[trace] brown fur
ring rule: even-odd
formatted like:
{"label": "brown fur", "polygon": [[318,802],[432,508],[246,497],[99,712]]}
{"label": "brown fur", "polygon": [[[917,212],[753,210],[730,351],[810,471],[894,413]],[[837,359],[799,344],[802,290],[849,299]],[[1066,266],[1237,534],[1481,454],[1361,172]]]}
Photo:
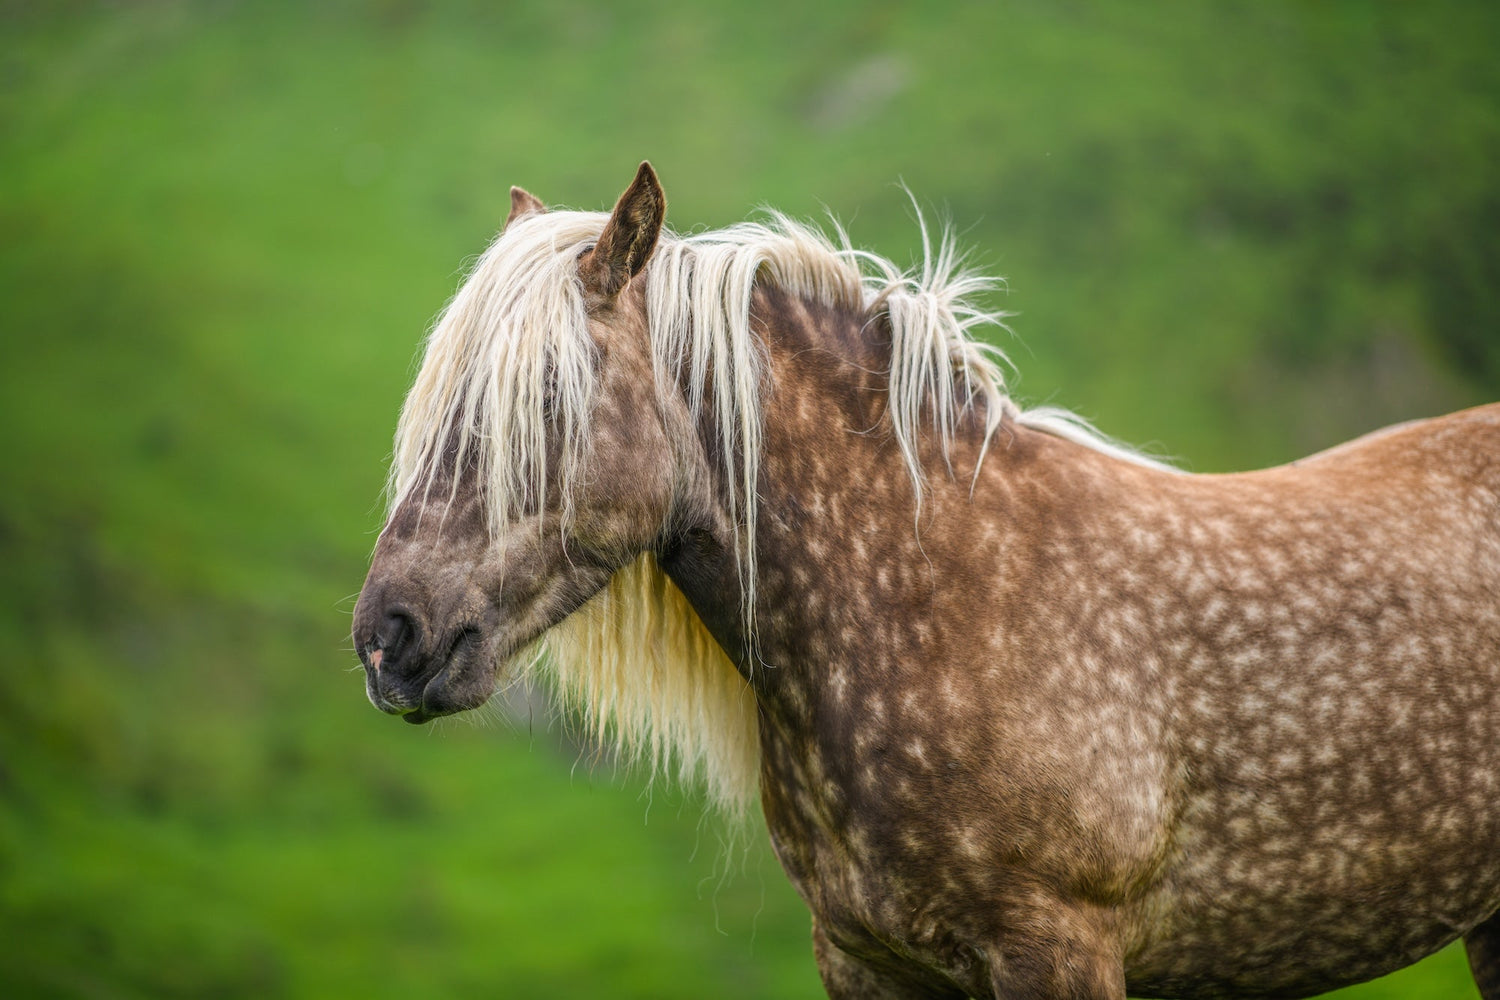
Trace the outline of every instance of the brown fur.
{"label": "brown fur", "polygon": [[406,501],[382,537],[353,625],[374,701],[415,721],[480,704],[495,684],[488,665],[571,612],[632,556],[651,550],[746,676],[760,705],[763,809],[779,859],[813,913],[815,952],[830,996],[1124,997],[1305,996],[1393,971],[1465,934],[1482,995],[1500,994],[1500,618],[1500,404],[1414,423],[1287,466],[1241,475],[1187,476],[1130,464],[1006,419],[970,488],[984,414],[974,414],[953,449],[951,477],[934,447],[920,519],[896,443],[882,428],[887,335],[867,316],[759,288],[752,309],[768,360],[753,657],[748,655],[721,468],[682,405],[655,399],[637,273],[661,223],[660,188],[643,167],[582,279],[589,284],[603,379],[593,473],[566,549],[549,526],[493,541],[462,469],[457,509]]}

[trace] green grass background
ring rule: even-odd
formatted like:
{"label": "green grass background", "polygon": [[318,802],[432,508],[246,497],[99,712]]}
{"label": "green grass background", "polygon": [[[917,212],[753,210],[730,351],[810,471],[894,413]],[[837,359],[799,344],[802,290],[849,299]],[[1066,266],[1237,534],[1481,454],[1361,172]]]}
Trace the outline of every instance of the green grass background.
{"label": "green grass background", "polygon": [[[158,3],[0,4],[0,418],[9,449],[0,479],[0,995],[20,997],[811,997],[819,994],[803,910],[759,836],[729,852],[693,797],[580,759],[543,709],[412,731],[367,706],[345,632],[380,516],[378,499],[395,418],[424,328],[503,219],[512,182],[554,203],[606,208],[644,157],[659,168],[679,230],[726,224],[767,203],[802,216],[834,211],[862,245],[910,261],[917,237],[898,179],[957,224],[981,266],[1007,276],[1020,397],[1076,407],[1108,431],[1210,471],[1279,462],[1385,423],[1500,398],[1500,8],[1492,4],[1216,3],[700,3]],[[1453,947],[1411,970],[1347,993],[1348,997],[1475,997]]]}

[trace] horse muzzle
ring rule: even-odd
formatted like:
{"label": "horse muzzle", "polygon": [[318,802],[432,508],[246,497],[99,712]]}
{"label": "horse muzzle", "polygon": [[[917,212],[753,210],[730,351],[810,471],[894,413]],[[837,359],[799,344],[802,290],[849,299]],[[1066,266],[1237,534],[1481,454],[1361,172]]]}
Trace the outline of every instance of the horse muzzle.
{"label": "horse muzzle", "polygon": [[415,724],[481,706],[495,687],[493,657],[487,657],[483,630],[476,624],[464,624],[439,632],[407,605],[395,604],[383,608],[374,601],[375,610],[366,614],[364,602],[356,611],[353,635],[355,647],[365,671],[366,693],[371,703],[382,711]]}

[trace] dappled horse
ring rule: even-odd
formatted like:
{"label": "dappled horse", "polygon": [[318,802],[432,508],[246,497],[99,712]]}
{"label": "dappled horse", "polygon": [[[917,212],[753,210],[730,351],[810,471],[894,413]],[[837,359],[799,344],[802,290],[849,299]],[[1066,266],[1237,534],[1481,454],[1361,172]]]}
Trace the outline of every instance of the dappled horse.
{"label": "dappled horse", "polygon": [[662,230],[666,200],[646,164],[610,214],[552,211],[516,188],[510,218],[435,326],[397,429],[389,516],[355,612],[353,635],[374,704],[413,723],[479,706],[508,678],[543,671],[601,738],[705,788],[719,808],[741,816],[757,791],[779,860],[812,911],[816,962],[833,997],[1303,996],[1387,973],[1462,937],[1483,996],[1500,999],[1500,416],[1497,405],[1389,429],[1287,466],[1240,475],[1186,475],[1109,442],[1063,411],[1021,409],[1006,396],[999,358],[970,335],[1000,319],[974,304],[986,282],[961,272],[945,234],[913,273],[784,217],[683,237]]}

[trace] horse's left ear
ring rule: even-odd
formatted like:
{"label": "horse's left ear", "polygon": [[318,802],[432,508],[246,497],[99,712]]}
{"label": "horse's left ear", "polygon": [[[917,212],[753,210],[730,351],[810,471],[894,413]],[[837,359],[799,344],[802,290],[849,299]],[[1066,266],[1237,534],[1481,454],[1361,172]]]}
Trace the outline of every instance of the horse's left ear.
{"label": "horse's left ear", "polygon": [[580,260],[579,273],[587,288],[605,298],[613,298],[646,264],[655,248],[664,219],[666,204],[663,190],[649,162],[642,162],[634,180],[620,198],[595,247]]}
{"label": "horse's left ear", "polygon": [[518,186],[513,186],[510,191],[511,199],[511,208],[503,228],[509,228],[511,224],[521,217],[529,214],[546,212],[546,206],[535,196]]}

